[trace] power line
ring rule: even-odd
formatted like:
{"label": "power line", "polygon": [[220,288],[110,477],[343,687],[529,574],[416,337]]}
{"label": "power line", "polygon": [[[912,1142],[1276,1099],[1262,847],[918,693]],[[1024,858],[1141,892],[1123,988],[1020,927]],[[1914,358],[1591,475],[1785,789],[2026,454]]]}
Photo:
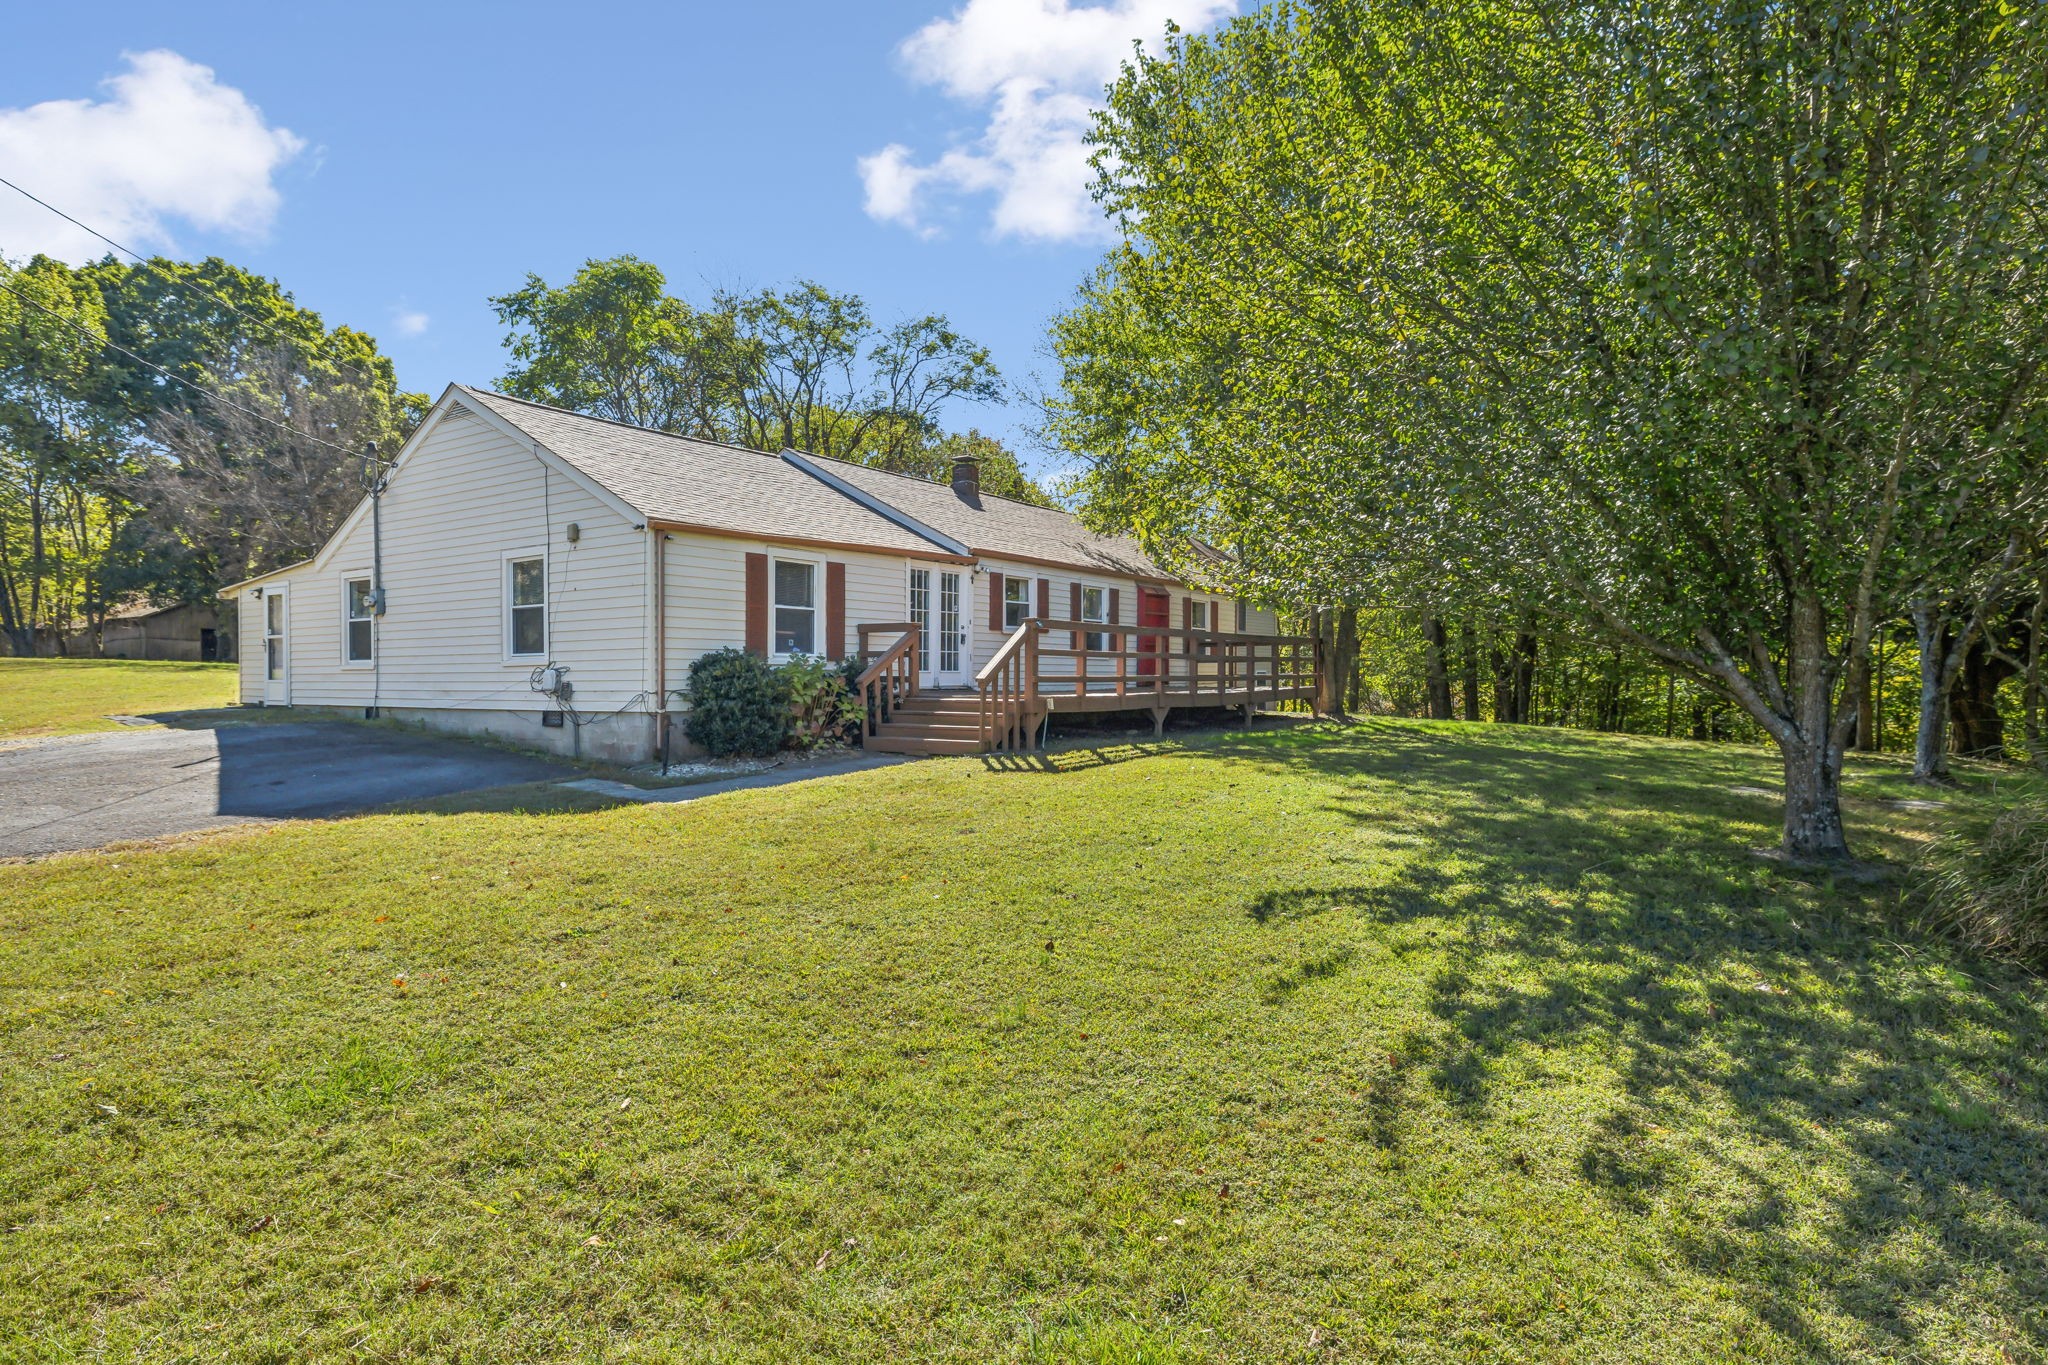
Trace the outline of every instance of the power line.
{"label": "power line", "polygon": [[[0,280],[0,289],[64,324],[88,339],[119,353],[172,381],[190,388],[212,401],[354,459],[364,458],[366,452],[352,451],[339,444],[297,429],[286,422],[229,399],[207,387],[177,374],[129,350],[17,289],[4,280]],[[372,454],[367,457],[381,464],[390,463]]]}
{"label": "power line", "polygon": [[[178,281],[153,265],[140,253],[124,245],[8,179],[0,176],[0,183],[137,262],[140,267],[150,270],[166,283],[194,288],[248,322],[270,328],[274,336],[289,341],[296,341],[277,322],[250,313],[229,299],[197,281]],[[337,354],[331,357],[335,363],[351,371],[366,384],[376,387],[381,381]]]}

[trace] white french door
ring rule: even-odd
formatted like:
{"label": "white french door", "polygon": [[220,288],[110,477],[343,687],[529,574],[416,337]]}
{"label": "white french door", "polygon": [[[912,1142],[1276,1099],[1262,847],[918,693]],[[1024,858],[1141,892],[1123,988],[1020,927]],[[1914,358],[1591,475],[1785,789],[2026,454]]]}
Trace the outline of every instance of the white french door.
{"label": "white french door", "polygon": [[912,567],[909,576],[909,619],[920,627],[918,668],[921,687],[945,687],[963,685],[967,680],[967,630],[960,572]]}
{"label": "white french door", "polygon": [[263,589],[264,628],[263,637],[263,701],[265,705],[290,706],[290,663],[288,643],[289,608],[288,589],[282,585]]}

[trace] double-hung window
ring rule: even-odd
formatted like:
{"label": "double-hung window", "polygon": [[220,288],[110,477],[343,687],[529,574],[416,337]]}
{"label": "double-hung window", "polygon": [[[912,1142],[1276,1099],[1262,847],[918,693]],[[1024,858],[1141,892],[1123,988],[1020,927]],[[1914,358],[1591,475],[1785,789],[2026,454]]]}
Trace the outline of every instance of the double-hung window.
{"label": "double-hung window", "polygon": [[1003,627],[1006,631],[1020,628],[1031,615],[1031,597],[1032,583],[1031,579],[1012,576],[1005,579],[1003,605],[1004,616]]}
{"label": "double-hung window", "polygon": [[[1108,623],[1108,591],[1105,587],[1083,585],[1081,596],[1081,620],[1085,622]],[[1107,632],[1088,632],[1085,637],[1085,647],[1090,650],[1108,650],[1110,637]]]}
{"label": "double-hung window", "polygon": [[810,562],[778,559],[774,562],[773,585],[774,594],[773,625],[774,652],[781,656],[816,653],[818,632],[817,619],[816,566]]}
{"label": "double-hung window", "polygon": [[344,592],[345,618],[345,662],[355,664],[372,662],[374,657],[373,596],[372,581],[368,576],[345,579]]}
{"label": "double-hung window", "polygon": [[507,564],[508,617],[508,653],[515,658],[542,657],[547,653],[548,625],[547,620],[546,563],[544,555],[508,559]]}

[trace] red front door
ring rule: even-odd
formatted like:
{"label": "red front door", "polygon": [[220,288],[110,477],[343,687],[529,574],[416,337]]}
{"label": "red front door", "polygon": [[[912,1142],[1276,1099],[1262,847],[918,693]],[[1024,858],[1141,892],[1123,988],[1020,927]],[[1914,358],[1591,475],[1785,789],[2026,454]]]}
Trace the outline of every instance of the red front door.
{"label": "red front door", "polygon": [[[1138,591],[1136,624],[1140,627],[1166,628],[1170,626],[1170,595],[1165,591],[1141,587]],[[1166,647],[1165,637],[1140,635],[1138,643],[1140,654],[1138,673],[1141,677],[1155,676],[1163,672],[1164,659],[1153,655],[1164,652]]]}

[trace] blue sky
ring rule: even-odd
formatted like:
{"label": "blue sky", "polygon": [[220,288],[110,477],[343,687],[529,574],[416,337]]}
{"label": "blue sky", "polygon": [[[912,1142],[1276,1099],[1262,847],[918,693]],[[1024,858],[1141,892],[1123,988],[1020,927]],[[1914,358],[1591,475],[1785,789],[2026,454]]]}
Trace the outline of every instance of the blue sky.
{"label": "blue sky", "polygon": [[[534,6],[513,4],[95,4],[89,22],[67,6],[29,6],[9,18],[10,61],[0,73],[0,172],[135,248],[187,256],[219,254],[280,279],[304,305],[378,335],[409,388],[488,382],[503,371],[502,333],[485,300],[534,273],[561,282],[586,258],[630,252],[657,263],[686,298],[807,277],[867,297],[880,319],[940,310],[1020,381],[1043,369],[1044,326],[1103,251],[1103,227],[1081,199],[1078,133],[1089,102],[1134,36],[1160,34],[1168,18],[1200,28],[1231,10],[1228,0],[867,0],[861,3]],[[63,225],[1,188],[0,254],[17,260],[39,248],[79,260],[87,250]],[[1016,406],[950,414],[1019,440],[1030,414]]]}

